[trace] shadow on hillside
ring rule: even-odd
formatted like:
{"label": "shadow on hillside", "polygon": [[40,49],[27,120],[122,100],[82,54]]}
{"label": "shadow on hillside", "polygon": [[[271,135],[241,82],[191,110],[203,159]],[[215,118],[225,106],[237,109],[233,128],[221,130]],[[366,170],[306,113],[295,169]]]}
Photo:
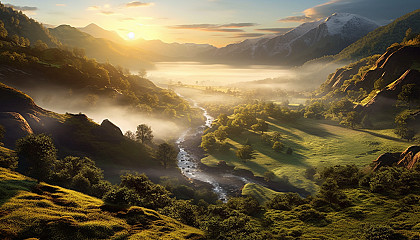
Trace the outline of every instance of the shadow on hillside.
{"label": "shadow on hillside", "polygon": [[5,203],[11,198],[15,196],[19,191],[31,191],[32,187],[37,184],[35,181],[25,180],[6,180],[4,181],[0,181],[0,206],[1,206]]}
{"label": "shadow on hillside", "polygon": [[[309,121],[305,119],[302,121],[298,121],[292,125],[295,128],[307,134],[315,136],[324,138],[336,136],[337,135],[330,132],[321,126],[321,122],[314,120]],[[334,124],[330,124],[328,125],[332,125]]]}
{"label": "shadow on hillside", "polygon": [[363,132],[371,135],[376,137],[383,138],[389,140],[391,140],[401,142],[407,142],[403,140],[398,138],[393,137],[378,133],[372,132],[366,130],[360,129],[353,129],[356,131]]}

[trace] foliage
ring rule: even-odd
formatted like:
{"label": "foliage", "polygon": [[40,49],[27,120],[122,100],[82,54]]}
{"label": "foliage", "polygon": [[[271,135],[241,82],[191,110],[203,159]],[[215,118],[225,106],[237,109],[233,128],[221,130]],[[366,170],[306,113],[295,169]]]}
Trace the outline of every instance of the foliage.
{"label": "foliage", "polygon": [[61,160],[57,160],[54,166],[54,171],[51,177],[51,182],[52,182],[61,186],[73,189],[82,192],[86,194],[93,195],[97,197],[102,197],[104,193],[110,190],[111,184],[103,179],[103,171],[96,166],[94,161],[88,158],[84,157],[84,158],[69,156]]}
{"label": "foliage", "polygon": [[259,119],[257,123],[257,124],[252,125],[251,128],[252,130],[257,131],[261,131],[261,135],[262,134],[268,130],[268,125],[264,120],[260,119]]}
{"label": "foliage", "polygon": [[278,194],[273,198],[267,202],[266,203],[266,207],[270,209],[281,210],[283,210],[288,211],[297,206],[299,206],[306,203],[306,201],[300,197],[297,193],[287,193],[283,194]]}
{"label": "foliage", "polygon": [[254,151],[252,147],[253,146],[248,145],[244,145],[236,151],[236,156],[241,159],[244,160],[248,160],[253,158]]}
{"label": "foliage", "polygon": [[151,182],[145,174],[126,174],[121,176],[121,183],[117,188],[113,189],[105,194],[103,198],[105,202],[112,204],[118,205],[129,206],[141,206],[154,209],[162,208],[171,202],[170,201],[169,192],[162,186]]}
{"label": "foliage", "polygon": [[137,126],[136,135],[136,139],[142,143],[143,144],[145,144],[147,142],[151,142],[154,136],[153,136],[152,132],[151,127],[145,124],[142,124]]}
{"label": "foliage", "polygon": [[278,141],[274,142],[274,143],[272,147],[273,150],[277,152],[281,152],[284,148],[284,144]]}
{"label": "foliage", "polygon": [[328,179],[332,179],[336,182],[338,187],[340,188],[357,187],[361,178],[362,174],[359,169],[356,165],[347,165],[343,166],[333,166],[324,168],[320,173],[320,177],[325,181]]}
{"label": "foliage", "polygon": [[161,163],[165,169],[169,166],[172,165],[174,165],[176,162],[177,154],[178,154],[175,148],[171,145],[167,143],[163,143],[159,145],[157,150],[156,157]]}
{"label": "foliage", "polygon": [[16,144],[16,151],[18,155],[19,159],[19,167],[25,171],[30,176],[38,179],[39,180],[47,180],[51,174],[53,165],[56,160],[56,149],[51,138],[44,134],[35,135],[31,134],[23,138],[18,140]]}
{"label": "foliage", "polygon": [[17,168],[18,164],[18,157],[17,157],[15,152],[8,149],[4,148],[0,146],[0,167],[5,168],[12,169],[12,170]]}

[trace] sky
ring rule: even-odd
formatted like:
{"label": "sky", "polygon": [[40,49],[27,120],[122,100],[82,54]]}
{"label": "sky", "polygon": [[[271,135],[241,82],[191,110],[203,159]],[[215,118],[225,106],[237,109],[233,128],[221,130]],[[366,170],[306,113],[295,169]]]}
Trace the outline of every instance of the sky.
{"label": "sky", "polygon": [[330,15],[335,12],[344,12],[358,14],[383,25],[405,14],[420,8],[420,0],[288,0],[143,0],[139,1],[123,0],[8,0],[1,3],[22,11],[30,17],[44,24],[56,26],[63,24],[68,24],[78,28],[94,23],[105,29],[115,31],[127,40],[128,36],[148,40],[159,39],[165,42],[179,42],[208,43],[220,47],[249,38],[257,38],[269,34],[281,34],[305,22],[317,20]]}

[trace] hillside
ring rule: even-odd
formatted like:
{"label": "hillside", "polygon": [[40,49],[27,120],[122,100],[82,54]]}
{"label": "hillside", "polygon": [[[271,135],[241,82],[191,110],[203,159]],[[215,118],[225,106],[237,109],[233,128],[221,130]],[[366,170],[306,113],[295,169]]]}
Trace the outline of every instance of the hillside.
{"label": "hillside", "polygon": [[116,43],[123,41],[123,40],[117,33],[113,31],[109,31],[104,29],[93,23],[90,24],[84,27],[78,28],[79,30],[88,34],[96,38],[102,38],[107,39]]}
{"label": "hillside", "polygon": [[1,194],[0,201],[0,236],[4,239],[25,239],[29,238],[52,239],[178,239],[204,239],[203,232],[195,228],[187,226],[171,218],[162,215],[152,210],[140,207],[133,207],[126,209],[122,209],[118,213],[104,210],[104,201],[81,193],[56,186],[36,182],[35,180],[4,168],[0,168],[0,190]]}
{"label": "hillside", "polygon": [[159,60],[158,55],[151,52],[130,47],[124,44],[121,44],[122,40],[114,42],[103,38],[96,38],[82,31],[68,25],[62,25],[55,28],[49,29],[50,33],[64,44],[72,48],[77,48],[84,49],[86,56],[96,59],[99,62],[109,62],[115,65],[120,65],[126,68],[139,70],[144,69],[149,69],[153,67],[152,61],[156,61]]}
{"label": "hillside", "polygon": [[[120,173],[116,169],[131,167],[143,168],[145,172],[149,168],[159,168],[157,161],[152,161],[151,151],[143,145],[135,142],[124,137],[120,129],[108,120],[104,120],[100,126],[91,120],[85,114],[59,114],[45,110],[37,106],[30,97],[21,92],[0,83],[0,125],[4,125],[6,132],[4,142],[6,147],[14,149],[16,140],[31,133],[46,133],[52,136],[56,145],[59,150],[59,156],[63,157],[68,155],[79,156],[88,156],[95,160],[98,166],[105,169],[105,173],[108,178]],[[117,168],[113,170],[111,167]]]}
{"label": "hillside", "polygon": [[353,61],[358,60],[371,55],[377,54],[381,54],[392,44],[397,42],[401,42],[405,36],[407,30],[411,28],[413,34],[420,33],[420,9],[419,9],[397,19],[391,23],[385,26],[380,27],[373,31],[369,33],[365,36],[347,47],[334,57],[337,61]]}
{"label": "hillside", "polygon": [[0,19],[4,24],[4,26],[8,32],[8,36],[11,37],[14,35],[25,38],[29,40],[31,45],[33,45],[39,40],[45,43],[50,47],[57,47],[62,44],[56,38],[52,36],[48,30],[39,23],[32,19],[27,17],[26,15],[21,12],[16,11],[9,7],[5,7],[4,5],[0,3]]}

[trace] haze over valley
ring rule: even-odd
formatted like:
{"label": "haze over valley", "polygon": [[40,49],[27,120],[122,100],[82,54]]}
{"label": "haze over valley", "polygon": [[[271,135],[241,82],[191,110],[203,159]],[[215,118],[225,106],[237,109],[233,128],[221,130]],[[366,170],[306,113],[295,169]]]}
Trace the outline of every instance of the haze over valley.
{"label": "haze over valley", "polygon": [[71,2],[15,0],[0,2],[0,239],[196,239],[320,239],[411,240],[420,239],[420,3],[416,0],[375,0],[229,1],[225,0],[87,1],[75,0]]}

